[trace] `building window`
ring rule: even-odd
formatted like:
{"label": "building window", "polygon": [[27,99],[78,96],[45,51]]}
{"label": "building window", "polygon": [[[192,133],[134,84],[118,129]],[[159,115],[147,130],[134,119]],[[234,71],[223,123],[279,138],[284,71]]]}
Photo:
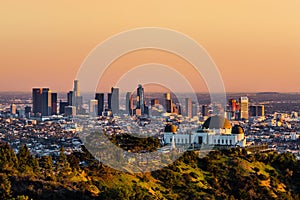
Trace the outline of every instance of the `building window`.
{"label": "building window", "polygon": [[224,144],[224,140],[222,138],[222,144]]}
{"label": "building window", "polygon": [[182,143],[184,143],[184,139],[182,137]]}
{"label": "building window", "polygon": [[172,142],[172,138],[170,138],[170,144]]}
{"label": "building window", "polygon": [[232,143],[232,140],[229,140],[231,146]]}
{"label": "building window", "polygon": [[220,139],[218,139],[218,144],[220,144]]}
{"label": "building window", "polygon": [[226,141],[226,144],[228,144],[228,140],[226,139],[225,143]]}
{"label": "building window", "polygon": [[216,144],[216,139],[214,139],[214,144]]}
{"label": "building window", "polygon": [[185,140],[186,145],[188,142],[187,141],[187,137]]}

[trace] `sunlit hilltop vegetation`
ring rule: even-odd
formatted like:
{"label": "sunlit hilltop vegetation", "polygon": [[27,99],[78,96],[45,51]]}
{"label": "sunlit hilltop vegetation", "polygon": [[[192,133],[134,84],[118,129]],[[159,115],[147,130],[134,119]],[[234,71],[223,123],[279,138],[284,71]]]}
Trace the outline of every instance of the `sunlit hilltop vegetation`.
{"label": "sunlit hilltop vegetation", "polygon": [[[57,157],[48,157],[36,158],[32,156],[26,146],[22,146],[16,155],[8,144],[1,144],[0,149],[0,199],[117,199],[299,199],[300,187],[300,164],[292,154],[279,154],[274,152],[251,154],[244,149],[235,148],[210,152],[208,156],[201,158],[193,151],[187,152],[177,161],[165,168],[151,172],[134,174],[117,171],[103,165],[96,160],[87,152],[66,155],[62,153]],[[85,165],[79,164],[81,160],[85,161]]]}

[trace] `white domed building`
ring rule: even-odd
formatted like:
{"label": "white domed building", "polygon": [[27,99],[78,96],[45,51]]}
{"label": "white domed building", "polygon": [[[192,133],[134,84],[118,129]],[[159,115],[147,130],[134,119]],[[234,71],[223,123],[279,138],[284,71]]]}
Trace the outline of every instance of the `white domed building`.
{"label": "white domed building", "polygon": [[231,146],[235,146],[246,147],[246,140],[243,128],[238,125],[232,126],[228,119],[221,116],[212,116],[207,119],[204,123],[201,129],[199,129],[195,132],[189,133],[175,133],[170,131],[166,127],[163,139],[165,144],[172,144],[172,140],[175,140],[176,145],[208,145]]}

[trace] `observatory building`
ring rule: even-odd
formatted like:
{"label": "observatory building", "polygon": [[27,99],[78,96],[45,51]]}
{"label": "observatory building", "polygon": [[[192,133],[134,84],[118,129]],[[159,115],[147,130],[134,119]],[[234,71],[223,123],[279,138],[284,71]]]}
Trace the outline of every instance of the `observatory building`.
{"label": "observatory building", "polygon": [[246,143],[246,140],[243,128],[238,125],[232,126],[229,120],[221,116],[212,116],[206,120],[201,128],[194,132],[188,133],[175,133],[170,130],[169,125],[166,126],[164,135],[163,139],[165,144],[171,144],[175,142],[176,145],[207,145],[232,146],[236,146],[245,147]]}

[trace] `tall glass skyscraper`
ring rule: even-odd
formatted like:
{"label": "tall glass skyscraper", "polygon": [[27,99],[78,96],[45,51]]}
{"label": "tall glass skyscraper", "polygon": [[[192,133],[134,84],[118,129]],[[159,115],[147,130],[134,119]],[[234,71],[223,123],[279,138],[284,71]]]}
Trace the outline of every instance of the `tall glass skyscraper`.
{"label": "tall glass skyscraper", "polygon": [[81,114],[85,113],[84,112],[82,105],[83,105],[83,97],[81,95],[80,91],[80,87],[79,80],[74,80],[74,84],[73,91],[70,95],[72,95],[72,106],[75,106],[76,108],[76,113]]}
{"label": "tall glass skyscraper", "polygon": [[240,118],[243,119],[247,119],[249,118],[248,109],[248,104],[249,102],[248,97],[241,97],[240,100]]}
{"label": "tall glass skyscraper", "polygon": [[119,88],[116,88],[112,87],[111,90],[111,109],[114,114],[119,113]]}
{"label": "tall glass skyscraper", "polygon": [[51,115],[51,90],[50,92],[49,88],[43,88],[42,91],[42,99],[41,103],[42,111],[42,116],[47,116]]}
{"label": "tall glass skyscraper", "polygon": [[41,115],[42,111],[41,104],[42,92],[42,88],[33,88],[32,91],[32,106],[33,110],[32,110],[35,115],[38,113],[40,113]]}
{"label": "tall glass skyscraper", "polygon": [[127,92],[126,95],[126,114],[131,115],[133,114],[133,94],[132,96],[131,92]]}
{"label": "tall glass skyscraper", "polygon": [[144,113],[145,115],[145,111],[144,108],[145,110],[144,99],[144,89],[141,84],[139,84],[137,90],[137,109],[140,109],[141,111],[142,116]]}
{"label": "tall glass skyscraper", "polygon": [[95,98],[97,101],[98,99],[97,111],[97,115],[100,116],[101,116],[103,111],[104,111],[104,93],[96,93]]}
{"label": "tall glass skyscraper", "polygon": [[33,88],[32,91],[32,95],[33,113],[36,115],[40,114],[42,116],[47,116],[51,115],[52,102],[51,95],[51,90],[50,92],[49,88]]}

